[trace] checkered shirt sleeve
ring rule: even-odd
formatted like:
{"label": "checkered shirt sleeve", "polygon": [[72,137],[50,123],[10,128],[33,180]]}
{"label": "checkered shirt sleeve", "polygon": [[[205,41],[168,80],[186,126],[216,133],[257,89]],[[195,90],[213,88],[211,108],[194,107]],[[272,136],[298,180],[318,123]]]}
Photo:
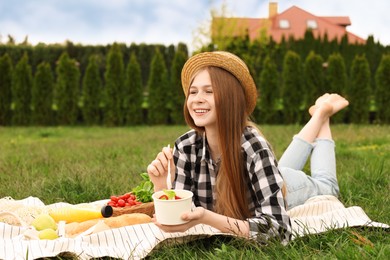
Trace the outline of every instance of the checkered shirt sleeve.
{"label": "checkered shirt sleeve", "polygon": [[250,225],[251,237],[260,241],[267,240],[271,237],[277,237],[286,244],[291,238],[291,223],[285,207],[283,196],[281,191],[283,184],[283,179],[277,167],[277,161],[266,140],[258,134],[257,130],[248,127],[243,137],[242,146],[246,160],[246,167],[249,179],[248,187],[250,199],[249,207],[254,217],[248,219]]}

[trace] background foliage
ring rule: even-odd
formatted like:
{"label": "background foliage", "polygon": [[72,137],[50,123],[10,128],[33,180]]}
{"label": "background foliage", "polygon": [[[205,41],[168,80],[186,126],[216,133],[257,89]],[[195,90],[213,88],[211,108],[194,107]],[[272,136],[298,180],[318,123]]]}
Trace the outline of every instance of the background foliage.
{"label": "background foliage", "polygon": [[[181,112],[184,100],[184,96],[181,90],[180,72],[183,65],[190,55],[187,46],[182,43],[167,46],[159,45],[113,43],[106,46],[75,45],[71,42],[50,45],[40,44],[32,46],[25,42],[18,45],[13,42],[0,45],[0,125],[27,125],[38,124],[51,125],[103,125],[112,126],[154,124],[183,124],[184,120]],[[315,39],[309,30],[303,39],[299,40],[287,39],[278,44],[272,40],[262,37],[255,41],[249,41],[249,37],[239,37],[231,39],[220,46],[212,43],[202,47],[194,53],[205,51],[224,50],[237,54],[246,62],[257,84],[260,97],[254,116],[255,122],[274,124],[285,123],[292,124],[305,122],[306,118],[300,116],[302,111],[307,109],[317,96],[325,92],[336,92],[346,96],[354,105],[336,117],[335,121],[341,123],[375,123],[388,124],[390,119],[386,104],[390,100],[385,93],[390,91],[389,75],[387,66],[390,47],[375,43],[371,35],[364,44],[349,44],[345,36],[339,43],[335,40],[328,41],[326,37]],[[33,104],[42,101],[36,95],[45,95],[45,107],[51,106],[52,112],[47,114],[47,119],[36,122],[30,119],[30,114],[42,104]],[[54,83],[43,83],[43,79],[32,88],[32,83],[38,75],[38,68],[41,63],[49,64],[52,74]],[[35,96],[32,100],[33,90]]]}

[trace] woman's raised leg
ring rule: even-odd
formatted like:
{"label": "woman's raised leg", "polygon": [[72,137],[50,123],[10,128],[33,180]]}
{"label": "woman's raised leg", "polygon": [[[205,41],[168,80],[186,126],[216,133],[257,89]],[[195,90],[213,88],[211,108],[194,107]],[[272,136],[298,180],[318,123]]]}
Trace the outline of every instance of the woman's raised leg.
{"label": "woman's raised leg", "polygon": [[[336,174],[335,145],[332,137],[329,120],[331,116],[348,105],[348,101],[336,94],[326,94],[317,99],[316,104],[309,110],[312,117],[309,121],[293,139],[293,140],[283,155],[279,162],[279,168],[285,180],[288,192],[287,197],[288,207],[290,208],[302,204],[309,198],[313,196],[327,194],[334,195],[338,195],[338,186]],[[311,152],[311,176],[306,175],[302,170]]]}
{"label": "woman's raised leg", "polygon": [[[301,170],[304,166],[313,148],[312,144],[319,134],[321,130],[325,132],[326,131],[322,130],[323,124],[329,121],[329,117],[332,112],[332,107],[329,105],[325,106],[321,106],[329,96],[329,94],[325,94],[316,100],[316,105],[312,107],[311,112],[312,117],[304,127],[300,131],[296,136],[294,136],[292,141],[283,154],[279,161],[279,165],[283,167],[287,167],[298,170]],[[317,105],[318,109],[315,107]]]}

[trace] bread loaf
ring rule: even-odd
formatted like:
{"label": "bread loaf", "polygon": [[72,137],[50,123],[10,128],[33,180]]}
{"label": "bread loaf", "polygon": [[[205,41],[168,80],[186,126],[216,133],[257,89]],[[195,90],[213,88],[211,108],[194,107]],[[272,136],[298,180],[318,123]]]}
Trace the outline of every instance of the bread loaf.
{"label": "bread loaf", "polygon": [[66,237],[74,237],[78,235],[87,230],[95,225],[100,221],[101,223],[98,230],[102,231],[109,228],[117,228],[136,224],[140,224],[147,223],[151,222],[151,217],[145,214],[141,213],[133,213],[129,214],[125,214],[113,217],[106,218],[102,219],[94,219],[81,222],[80,223],[76,222],[70,223],[65,225],[65,233]]}

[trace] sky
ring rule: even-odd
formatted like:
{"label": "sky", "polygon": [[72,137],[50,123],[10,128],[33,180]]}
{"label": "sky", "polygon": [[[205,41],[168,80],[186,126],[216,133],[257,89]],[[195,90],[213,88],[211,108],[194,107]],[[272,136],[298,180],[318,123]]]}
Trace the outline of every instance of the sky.
{"label": "sky", "polygon": [[[104,45],[118,42],[130,45],[131,43],[162,44],[166,45],[184,43],[188,46],[190,50],[197,46],[200,42],[195,40],[208,25],[211,19],[211,9],[234,17],[266,18],[268,14],[268,0],[0,0],[0,43],[6,43],[10,34],[17,43],[23,42],[27,35],[29,44],[35,45],[41,42],[46,44],[57,43],[63,43],[68,40],[76,44],[89,45]],[[290,0],[278,0],[278,13],[282,12],[294,5],[317,16],[349,16],[352,25],[347,27],[347,30],[365,39],[371,35],[378,41],[384,45],[390,45],[390,0]],[[226,11],[221,11],[222,2],[226,7]]]}

